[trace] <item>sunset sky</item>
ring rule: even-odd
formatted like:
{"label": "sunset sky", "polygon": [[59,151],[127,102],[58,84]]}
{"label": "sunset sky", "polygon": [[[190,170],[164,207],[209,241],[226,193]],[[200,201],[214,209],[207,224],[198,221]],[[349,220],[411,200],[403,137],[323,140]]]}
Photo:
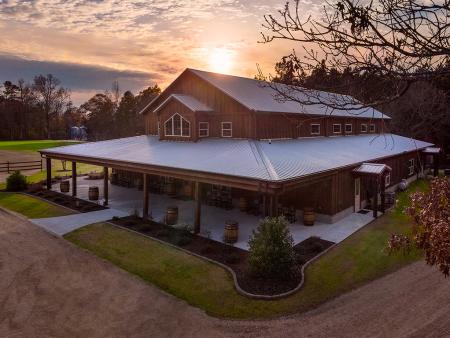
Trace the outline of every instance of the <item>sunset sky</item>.
{"label": "sunset sky", "polygon": [[[37,74],[51,73],[60,78],[65,86],[71,88],[74,104],[80,104],[94,93],[110,88],[113,81],[118,80],[122,91],[129,89],[136,93],[143,88],[157,82],[163,89],[186,67],[222,72],[230,74],[253,77],[257,71],[256,66],[257,62],[267,71],[272,71],[274,62],[294,47],[286,43],[259,44],[263,14],[274,14],[284,6],[285,0],[189,0],[185,1],[169,0],[163,1],[141,0],[124,1],[116,0],[78,0],[74,1],[54,0],[0,0],[0,81],[23,79],[30,80]],[[318,9],[321,4],[304,0],[305,15]]]}

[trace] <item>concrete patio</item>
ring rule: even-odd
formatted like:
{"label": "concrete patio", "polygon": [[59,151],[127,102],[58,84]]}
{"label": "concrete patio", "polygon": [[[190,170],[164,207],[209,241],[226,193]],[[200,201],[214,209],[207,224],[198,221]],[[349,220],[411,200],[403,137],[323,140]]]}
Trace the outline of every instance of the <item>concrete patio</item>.
{"label": "concrete patio", "polygon": [[[239,240],[234,246],[247,250],[249,237],[262,218],[242,212],[238,209],[227,210],[217,207],[202,204],[201,215],[201,235],[222,242],[225,221],[232,219],[239,222]],[[359,229],[373,220],[372,213],[363,214],[353,213],[338,222],[331,224],[316,222],[314,226],[305,226],[301,223],[294,223],[289,225],[295,244],[296,244],[312,236],[317,236],[323,239],[337,243],[343,240]],[[164,220],[167,206],[178,206],[179,212],[179,223],[175,226],[194,225],[194,201],[171,198],[166,195],[150,194],[149,212],[153,220],[160,222]],[[109,207],[129,215],[136,213],[142,215],[143,197],[143,192],[133,188],[126,188],[109,184]],[[103,180],[88,180],[84,177],[77,177],[77,197],[88,200],[88,190],[90,186],[99,186],[100,194],[99,204],[103,202]],[[55,184],[52,189],[59,192],[59,184]]]}

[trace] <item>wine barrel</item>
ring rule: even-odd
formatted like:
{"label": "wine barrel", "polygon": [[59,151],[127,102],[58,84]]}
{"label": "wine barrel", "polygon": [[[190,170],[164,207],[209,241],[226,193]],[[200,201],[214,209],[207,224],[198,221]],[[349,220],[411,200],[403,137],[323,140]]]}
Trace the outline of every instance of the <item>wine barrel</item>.
{"label": "wine barrel", "polygon": [[169,225],[173,225],[177,223],[178,219],[178,207],[176,206],[169,206],[171,207],[167,207],[166,214],[166,224]]}
{"label": "wine barrel", "polygon": [[89,200],[93,201],[94,200],[98,200],[99,198],[99,188],[96,186],[90,186],[88,192],[88,196]]}
{"label": "wine barrel", "polygon": [[174,182],[168,182],[166,188],[167,194],[172,197],[174,197],[176,195],[176,191],[175,184]]}
{"label": "wine barrel", "polygon": [[60,190],[62,193],[66,193],[69,192],[70,188],[70,183],[67,179],[67,181],[61,181],[60,184]]}
{"label": "wine barrel", "polygon": [[238,226],[239,226],[238,222],[231,220],[229,220],[225,222],[224,236],[224,242],[227,243],[236,243],[238,239]]}
{"label": "wine barrel", "polygon": [[245,197],[241,197],[239,200],[239,207],[240,211],[245,212],[248,210],[248,203],[246,198]]}
{"label": "wine barrel", "polygon": [[310,226],[314,225],[315,221],[315,214],[312,208],[304,208],[303,217],[303,222],[305,226]]}

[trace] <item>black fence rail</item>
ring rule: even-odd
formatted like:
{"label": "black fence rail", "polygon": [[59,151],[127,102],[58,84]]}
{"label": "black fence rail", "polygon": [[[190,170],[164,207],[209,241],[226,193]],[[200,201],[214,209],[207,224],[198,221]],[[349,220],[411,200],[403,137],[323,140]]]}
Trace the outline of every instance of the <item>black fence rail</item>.
{"label": "black fence rail", "polygon": [[42,172],[43,166],[42,158],[41,160],[30,161],[14,162],[6,161],[8,162],[0,162],[0,172],[5,172],[10,173],[10,172],[27,170],[40,169]]}

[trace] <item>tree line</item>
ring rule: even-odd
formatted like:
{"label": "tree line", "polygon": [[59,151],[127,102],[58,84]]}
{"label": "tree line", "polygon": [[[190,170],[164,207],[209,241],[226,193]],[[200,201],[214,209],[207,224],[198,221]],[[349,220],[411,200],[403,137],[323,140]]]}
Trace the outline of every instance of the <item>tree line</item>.
{"label": "tree line", "polygon": [[147,88],[135,95],[129,90],[121,94],[118,82],[113,83],[112,88],[101,93],[97,93],[78,107],[73,105],[70,96],[70,90],[61,85],[61,81],[51,74],[35,76],[32,82],[28,83],[21,79],[15,83],[7,80],[0,86],[0,139],[9,140],[36,139],[50,138],[55,139],[69,139],[71,126],[83,126],[87,128],[89,140],[97,140],[131,136],[143,134],[145,128],[143,118],[139,113],[143,107],[162,91],[156,84]]}

